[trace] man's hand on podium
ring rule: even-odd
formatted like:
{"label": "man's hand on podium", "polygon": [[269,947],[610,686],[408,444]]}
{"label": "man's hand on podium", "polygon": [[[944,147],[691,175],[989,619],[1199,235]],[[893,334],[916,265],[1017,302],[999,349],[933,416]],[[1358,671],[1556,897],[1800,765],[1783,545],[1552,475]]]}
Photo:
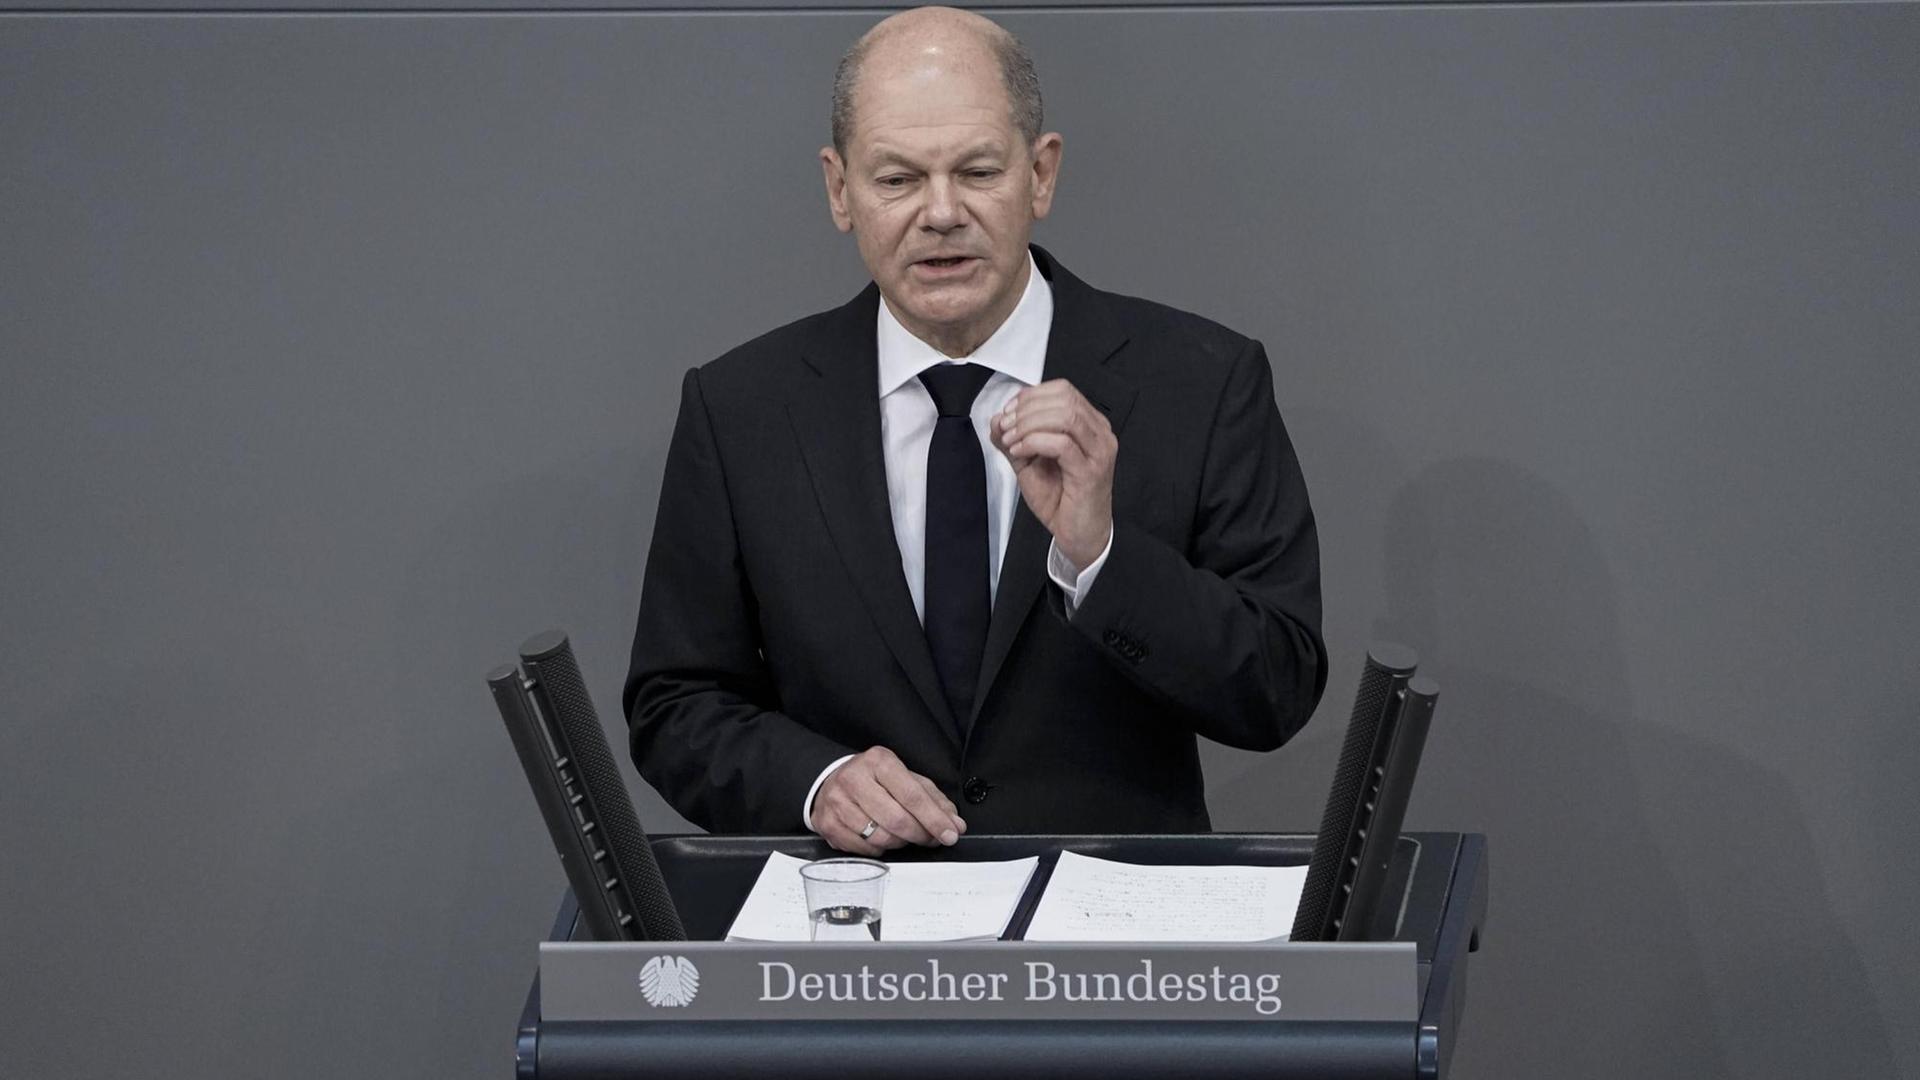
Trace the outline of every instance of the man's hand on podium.
{"label": "man's hand on podium", "polygon": [[928,846],[954,844],[967,828],[954,803],[943,795],[931,780],[908,769],[891,750],[877,745],[845,762],[821,783],[812,807],[812,828],[837,850],[868,857],[909,844]]}

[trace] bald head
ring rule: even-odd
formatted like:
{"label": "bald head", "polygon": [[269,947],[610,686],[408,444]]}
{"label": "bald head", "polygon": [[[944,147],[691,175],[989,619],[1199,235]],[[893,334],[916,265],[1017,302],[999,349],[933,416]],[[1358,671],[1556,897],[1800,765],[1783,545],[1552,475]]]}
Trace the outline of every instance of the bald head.
{"label": "bald head", "polygon": [[1040,135],[1043,123],[1041,91],[1031,56],[1018,39],[997,24],[977,14],[946,7],[922,7],[896,14],[875,25],[847,51],[836,70],[831,116],[832,139],[835,150],[844,158],[854,134],[856,101],[860,84],[869,72],[894,71],[927,64],[963,67],[984,62],[998,67],[1015,127],[1029,143]]}
{"label": "bald head", "polygon": [[835,228],[852,235],[889,311],[914,335],[949,357],[967,357],[1001,325],[1017,305],[1031,277],[1030,238],[1034,224],[1049,214],[1062,151],[1061,135],[1041,132],[1041,105],[1031,62],[1013,37],[987,19],[948,8],[922,8],[889,18],[861,38],[844,60],[835,85],[834,145],[819,151],[823,179]]}

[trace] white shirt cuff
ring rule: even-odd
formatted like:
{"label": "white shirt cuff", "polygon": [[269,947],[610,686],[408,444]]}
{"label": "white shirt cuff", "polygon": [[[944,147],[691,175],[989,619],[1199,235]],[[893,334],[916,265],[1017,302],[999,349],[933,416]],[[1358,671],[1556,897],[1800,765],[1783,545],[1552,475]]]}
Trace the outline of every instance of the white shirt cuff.
{"label": "white shirt cuff", "polygon": [[1067,617],[1071,619],[1078,605],[1090,589],[1111,551],[1113,535],[1111,528],[1108,541],[1100,554],[1086,568],[1077,570],[1058,548],[1057,541],[1050,543],[1047,561],[1048,574],[1053,583],[1061,589]]}
{"label": "white shirt cuff", "polygon": [[846,755],[834,761],[821,772],[811,786],[806,796],[803,806],[802,820],[809,831],[817,832],[811,821],[811,812],[814,799],[823,782],[837,769],[852,759],[856,755]]}

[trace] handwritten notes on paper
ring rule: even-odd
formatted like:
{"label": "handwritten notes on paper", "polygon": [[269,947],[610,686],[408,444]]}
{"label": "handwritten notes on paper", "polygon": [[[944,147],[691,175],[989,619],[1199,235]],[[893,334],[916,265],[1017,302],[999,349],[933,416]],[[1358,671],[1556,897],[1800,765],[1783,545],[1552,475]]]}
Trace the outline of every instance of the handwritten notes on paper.
{"label": "handwritten notes on paper", "polygon": [[[1035,857],[1007,861],[891,863],[882,908],[883,941],[946,941],[996,939],[1005,931],[1038,861]],[[745,903],[728,931],[727,940],[771,942],[810,940],[810,927],[799,869],[806,861],[776,852],[770,855]]]}
{"label": "handwritten notes on paper", "polygon": [[[1306,866],[1183,865],[1173,866],[1128,864],[1063,851],[1023,937],[1028,941],[1221,942],[1283,940],[1288,937],[1306,878]],[[1036,857],[986,862],[916,862],[891,864],[883,907],[883,941],[992,940],[1003,934],[1037,865]],[[775,852],[770,855],[727,935],[728,940],[770,942],[809,940],[810,929],[799,871],[805,860]]]}
{"label": "handwritten notes on paper", "polygon": [[1028,941],[1214,942],[1279,940],[1288,937],[1306,878],[1306,866],[1166,866],[1126,864],[1063,851],[1024,937]]}

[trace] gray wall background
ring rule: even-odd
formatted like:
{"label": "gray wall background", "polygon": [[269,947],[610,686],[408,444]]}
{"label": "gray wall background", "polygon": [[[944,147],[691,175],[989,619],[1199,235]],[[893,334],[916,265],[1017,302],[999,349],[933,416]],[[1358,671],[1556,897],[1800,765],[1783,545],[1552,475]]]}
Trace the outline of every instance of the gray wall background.
{"label": "gray wall background", "polygon": [[[562,880],[480,676],[536,628],[566,626],[611,721],[681,372],[752,334],[850,295],[864,281],[855,251],[829,227],[815,165],[832,62],[875,13],[825,10],[0,14],[0,770],[0,991],[8,1075],[44,1077],[505,1077],[515,1015]],[[1445,690],[1409,827],[1486,831],[1494,853],[1493,916],[1474,980],[1457,1075],[1686,1078],[1920,1075],[1915,766],[1920,306],[1920,8],[1912,4],[1015,8],[1003,20],[1032,43],[1067,150],[1061,202],[1039,237],[1091,282],[1196,309],[1264,339],[1321,518],[1334,681],[1319,719],[1277,755],[1208,754],[1213,809],[1221,828],[1310,829],[1316,822],[1366,640],[1408,641]],[[660,832],[685,826],[642,788],[642,815]]]}

